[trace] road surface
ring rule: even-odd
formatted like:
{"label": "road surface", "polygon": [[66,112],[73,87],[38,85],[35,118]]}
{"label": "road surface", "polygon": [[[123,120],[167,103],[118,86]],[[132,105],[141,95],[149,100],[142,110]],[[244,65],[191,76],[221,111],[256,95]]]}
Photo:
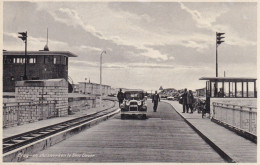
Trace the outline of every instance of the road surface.
{"label": "road surface", "polygon": [[214,162],[223,163],[225,162],[210,146],[193,131],[177,113],[170,104],[161,102],[159,103],[158,112],[152,112],[152,103],[148,101],[148,120],[141,120],[133,118],[121,120],[119,114],[112,118],[76,135],[45,150],[31,156],[26,162],[91,162],[141,162],[168,162],[179,163],[183,162],[210,163]]}

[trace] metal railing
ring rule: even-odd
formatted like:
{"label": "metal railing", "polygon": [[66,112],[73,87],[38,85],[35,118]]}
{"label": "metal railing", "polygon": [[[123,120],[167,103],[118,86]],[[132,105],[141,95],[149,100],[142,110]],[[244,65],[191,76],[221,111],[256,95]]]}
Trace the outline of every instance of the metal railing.
{"label": "metal railing", "polygon": [[56,103],[55,101],[47,101],[43,102],[23,102],[9,103],[5,103],[3,106],[3,127],[9,127],[17,125],[20,125],[24,123],[38,121],[36,120],[41,120],[49,118],[56,117],[57,116]]}
{"label": "metal railing", "polygon": [[229,125],[239,130],[245,131],[250,133],[254,135],[256,135],[257,127],[257,108],[254,107],[242,106],[227,104],[213,102],[212,104],[213,108],[213,117],[214,119]]}

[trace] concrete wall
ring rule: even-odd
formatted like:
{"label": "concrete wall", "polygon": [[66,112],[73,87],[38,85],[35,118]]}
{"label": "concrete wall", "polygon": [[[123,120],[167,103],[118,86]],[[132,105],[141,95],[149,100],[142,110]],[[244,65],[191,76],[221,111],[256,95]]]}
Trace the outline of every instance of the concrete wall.
{"label": "concrete wall", "polygon": [[91,108],[95,108],[96,106],[96,98],[94,97],[75,97],[73,98],[69,98],[69,100],[68,104],[70,107],[72,112],[81,111],[83,111]]}
{"label": "concrete wall", "polygon": [[51,79],[47,80],[36,80],[18,81],[16,82],[15,93],[16,101],[20,102],[29,101],[57,101],[56,108],[58,116],[67,116],[68,114],[68,83],[66,80],[62,79]]}
{"label": "concrete wall", "polygon": [[[81,82],[78,85],[79,90],[78,88],[79,93],[88,94],[100,95],[100,85],[95,83]],[[111,94],[111,86],[106,85],[102,85],[102,95],[105,95],[106,96]]]}

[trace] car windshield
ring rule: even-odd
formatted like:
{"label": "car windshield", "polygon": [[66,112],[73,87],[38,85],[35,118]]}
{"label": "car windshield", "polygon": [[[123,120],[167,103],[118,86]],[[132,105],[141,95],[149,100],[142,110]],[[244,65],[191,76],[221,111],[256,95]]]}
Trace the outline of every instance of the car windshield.
{"label": "car windshield", "polygon": [[130,100],[134,99],[137,100],[143,99],[144,95],[143,97],[143,93],[125,93],[125,99]]}

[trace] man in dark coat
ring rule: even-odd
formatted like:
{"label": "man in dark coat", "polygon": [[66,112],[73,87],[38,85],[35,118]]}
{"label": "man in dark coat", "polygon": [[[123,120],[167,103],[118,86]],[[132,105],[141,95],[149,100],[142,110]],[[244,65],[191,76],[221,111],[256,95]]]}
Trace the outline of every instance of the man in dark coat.
{"label": "man in dark coat", "polygon": [[157,111],[158,103],[160,100],[159,93],[158,95],[156,90],[155,93],[152,98],[152,103],[154,103],[154,106],[153,109],[155,113]]}
{"label": "man in dark coat", "polygon": [[123,102],[124,98],[124,94],[123,93],[121,88],[117,95],[117,96],[119,103],[119,107]]}
{"label": "man in dark coat", "polygon": [[[189,92],[187,94],[187,100],[188,108],[190,108],[191,112],[189,113],[193,113],[193,107],[194,97],[192,91],[193,90],[189,90]],[[187,112],[188,114],[188,111]]]}
{"label": "man in dark coat", "polygon": [[187,90],[185,87],[184,92],[181,96],[183,100],[183,112],[181,113],[185,113],[185,108],[188,114],[188,110],[187,97],[187,93],[188,95]]}

